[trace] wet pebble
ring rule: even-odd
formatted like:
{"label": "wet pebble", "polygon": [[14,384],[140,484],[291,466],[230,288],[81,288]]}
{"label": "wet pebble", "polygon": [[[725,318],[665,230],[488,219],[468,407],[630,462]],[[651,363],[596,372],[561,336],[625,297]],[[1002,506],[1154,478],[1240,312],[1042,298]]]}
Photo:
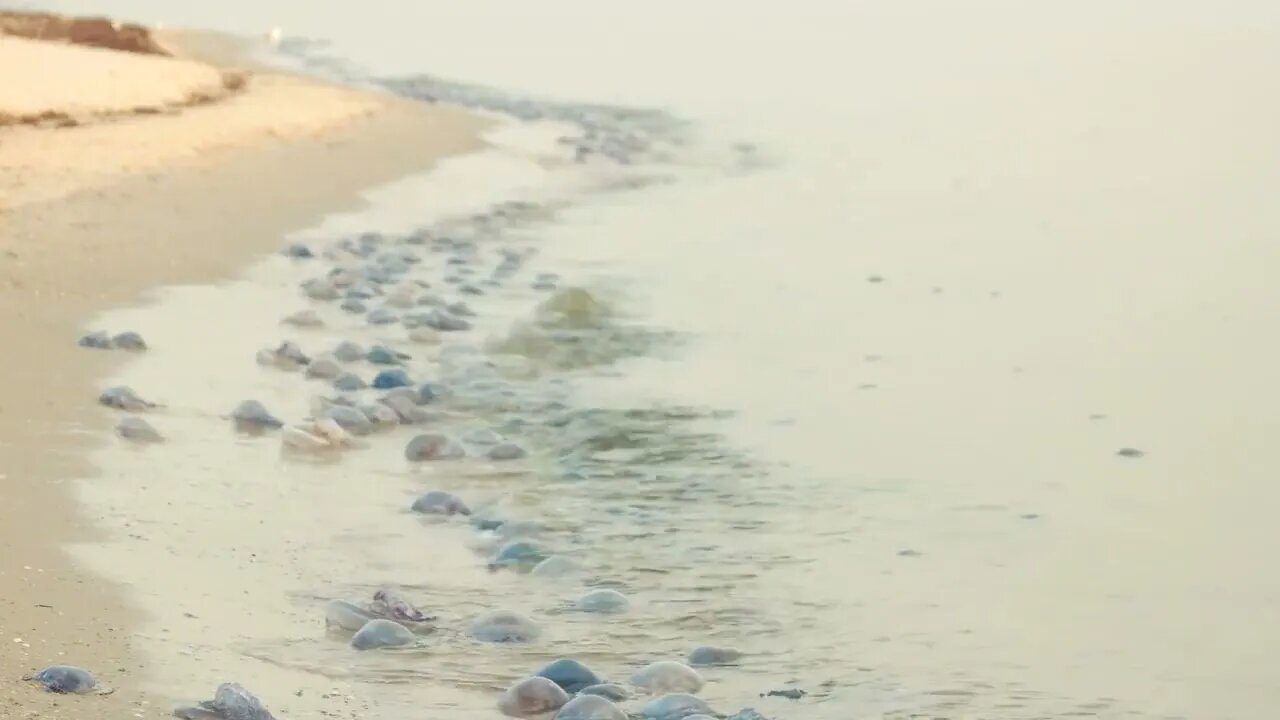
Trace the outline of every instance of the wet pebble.
{"label": "wet pebble", "polygon": [[541,633],[540,628],[530,619],[517,613],[506,611],[498,611],[483,615],[472,622],[468,629],[468,635],[474,639],[482,642],[503,643],[519,643],[530,642],[538,638]]}
{"label": "wet pebble", "polygon": [[127,416],[119,420],[115,427],[115,431],[120,437],[140,443],[152,443],[164,441],[162,435],[149,423],[144,419],[132,416]]}
{"label": "wet pebble", "polygon": [[743,653],[737,650],[710,646],[698,646],[691,651],[687,659],[690,666],[711,666],[732,664],[743,657]]}
{"label": "wet pebble", "polygon": [[457,496],[452,493],[441,491],[430,491],[416,498],[411,507],[413,511],[426,514],[450,515],[459,514],[466,516],[471,514],[470,508]]}
{"label": "wet pebble", "polygon": [[599,676],[578,660],[570,658],[559,658],[543,666],[533,673],[534,676],[547,678],[569,693],[576,693],[586,687],[600,684],[602,680]]}
{"label": "wet pebble", "polygon": [[395,621],[381,618],[376,618],[365,624],[351,639],[351,647],[358,650],[364,650],[404,646],[416,642],[416,637],[408,628]]}
{"label": "wet pebble", "polygon": [[666,693],[694,693],[701,689],[704,684],[702,677],[693,668],[676,661],[665,660],[651,663],[632,675],[630,683],[653,694]]}
{"label": "wet pebble", "polygon": [[498,703],[498,708],[503,714],[513,717],[526,717],[546,714],[559,709],[569,701],[569,697],[564,690],[545,678],[531,677],[517,682],[504,692]]}
{"label": "wet pebble", "polygon": [[116,386],[105,389],[101,392],[98,399],[99,403],[105,406],[130,412],[138,412],[156,407],[154,403],[144,400],[133,390],[126,386]]}

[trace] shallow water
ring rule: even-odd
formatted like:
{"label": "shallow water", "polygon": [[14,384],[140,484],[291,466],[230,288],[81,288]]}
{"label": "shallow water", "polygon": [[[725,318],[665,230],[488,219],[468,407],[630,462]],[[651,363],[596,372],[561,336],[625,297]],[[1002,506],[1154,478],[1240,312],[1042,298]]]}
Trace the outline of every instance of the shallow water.
{"label": "shallow water", "polygon": [[[1280,698],[1270,650],[1280,636],[1280,583],[1268,565],[1277,459],[1270,440],[1277,349],[1264,332],[1276,304],[1267,281],[1276,265],[1277,102],[1266,92],[1280,67],[1277,9],[1267,3],[820,3],[750,6],[658,0],[640,9],[580,0],[440,6],[371,0],[356,21],[346,3],[183,4],[114,0],[93,9],[248,33],[282,25],[295,63],[393,87],[556,120],[509,134],[510,149],[383,190],[370,209],[300,235],[321,241],[374,230],[400,234],[507,196],[550,203],[531,223],[489,231],[480,246],[528,246],[539,251],[505,288],[466,301],[481,314],[460,350],[439,353],[400,341],[414,372],[471,383],[452,403],[446,428],[498,425],[528,446],[530,458],[492,468],[479,460],[406,470],[402,428],[330,463],[281,458],[275,438],[237,439],[216,415],[253,396],[289,420],[300,420],[316,382],[253,365],[253,352],[289,335],[310,351],[332,346],[339,334],[285,330],[277,319],[308,305],[295,290],[307,267],[275,257],[230,287],[169,290],[159,304],[103,320],[103,327],[140,329],[155,348],[122,379],[168,407],[151,420],[173,438],[165,446],[103,451],[109,480],[86,487],[86,499],[111,509],[121,542],[85,551],[134,582],[159,613],[150,634],[174,686],[195,697],[230,675],[257,678],[274,709],[331,708],[333,686],[374,717],[417,706],[488,718],[500,689],[556,654],[574,654],[611,680],[705,642],[748,650],[742,667],[710,670],[703,696],[724,711],[751,704],[776,717],[1243,718],[1265,714]],[[475,532],[460,521],[425,522],[404,512],[416,493],[435,488],[547,526],[544,542],[589,568],[565,584],[486,570]],[[444,628],[422,651],[356,656],[319,624],[325,599],[368,595],[381,582],[399,583],[442,616]],[[548,295],[529,286],[540,271],[589,289],[615,313],[604,327],[550,341],[535,309]],[[643,167],[527,161],[526,148],[543,147],[573,121],[587,121],[602,152],[648,138]],[[547,636],[529,647],[471,645],[459,634],[471,617],[501,606],[541,619]],[[599,617],[564,611],[586,586],[616,587],[633,600],[629,614]],[[212,301],[241,336],[213,347],[201,319]],[[330,308],[321,312],[367,344],[386,333]],[[756,695],[794,683],[810,693],[798,702]],[[585,101],[669,110],[666,116],[579,105]],[[422,73],[506,89],[494,92],[423,79]],[[150,581],[154,567],[183,583]]]}

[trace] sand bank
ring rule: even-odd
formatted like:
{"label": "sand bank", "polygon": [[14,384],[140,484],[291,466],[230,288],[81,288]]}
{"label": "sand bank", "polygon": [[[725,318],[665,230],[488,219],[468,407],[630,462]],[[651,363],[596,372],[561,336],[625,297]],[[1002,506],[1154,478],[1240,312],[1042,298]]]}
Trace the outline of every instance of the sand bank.
{"label": "sand bank", "polygon": [[[93,539],[92,523],[67,498],[70,481],[93,475],[83,458],[92,437],[101,437],[111,419],[95,406],[96,381],[123,359],[119,354],[77,349],[74,341],[92,315],[104,308],[138,301],[149,287],[209,281],[228,276],[253,258],[279,248],[282,232],[309,224],[328,212],[359,205],[361,189],[427,168],[441,157],[477,149],[485,121],[461,109],[418,104],[288,76],[257,73],[238,91],[215,101],[158,114],[115,114],[72,127],[9,126],[0,129],[0,320],[9,350],[0,360],[8,390],[0,403],[0,630],[0,717],[168,717],[170,698],[147,698],[138,690],[145,668],[130,644],[135,617],[121,591],[71,563],[61,547]],[[221,72],[164,57],[110,56],[119,73],[140,73],[137,94],[127,101],[105,94],[86,105],[121,108],[133,102],[162,103]],[[38,47],[5,36],[0,42],[6,51],[64,57],[41,77],[40,98],[22,98],[5,89],[6,102],[57,110],[67,88],[85,85],[83,52],[108,53],[63,45]],[[18,680],[22,674],[57,661],[89,667],[118,689],[110,697],[55,697]]]}

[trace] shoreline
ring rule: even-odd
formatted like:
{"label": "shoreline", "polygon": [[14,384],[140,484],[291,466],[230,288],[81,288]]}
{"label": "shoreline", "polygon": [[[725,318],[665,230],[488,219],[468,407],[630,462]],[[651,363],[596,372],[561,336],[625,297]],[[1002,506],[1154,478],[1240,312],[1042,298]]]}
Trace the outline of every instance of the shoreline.
{"label": "shoreline", "polygon": [[[242,93],[172,114],[140,116],[70,128],[0,128],[0,140],[10,153],[0,170],[0,316],[14,348],[0,364],[12,387],[0,407],[0,479],[6,491],[0,541],[7,551],[0,565],[0,611],[5,619],[0,664],[8,670],[0,680],[0,710],[53,718],[131,712],[136,717],[168,717],[170,698],[150,698],[142,689],[147,670],[132,635],[143,619],[123,588],[97,576],[68,554],[67,547],[102,538],[91,508],[80,508],[71,493],[73,482],[96,475],[87,458],[114,419],[96,406],[97,383],[120,368],[128,354],[80,349],[74,342],[94,316],[108,309],[145,301],[148,290],[168,285],[218,281],[283,246],[283,234],[336,212],[362,206],[361,191],[430,168],[441,159],[478,150],[488,121],[464,109],[415,102],[278,73],[259,73]],[[117,689],[111,696],[57,696],[20,680],[20,675],[56,662],[83,666]],[[89,161],[70,152],[64,160],[41,155],[53,144],[64,147],[102,148]],[[262,105],[284,110],[277,116],[261,114]]]}

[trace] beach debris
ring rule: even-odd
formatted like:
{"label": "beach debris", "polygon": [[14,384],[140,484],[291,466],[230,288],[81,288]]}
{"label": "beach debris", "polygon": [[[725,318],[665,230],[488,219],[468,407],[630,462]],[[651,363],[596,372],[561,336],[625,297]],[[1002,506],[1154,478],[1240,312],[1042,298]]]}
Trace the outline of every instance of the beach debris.
{"label": "beach debris", "polygon": [[580,611],[605,614],[614,614],[626,612],[629,607],[629,602],[625,595],[615,590],[607,588],[598,588],[590,591],[577,600],[576,606]]}
{"label": "beach debris", "polygon": [[88,671],[78,667],[66,665],[51,665],[32,675],[24,676],[24,680],[35,682],[43,686],[48,692],[83,694],[93,693],[103,695],[112,693],[113,689],[108,685],[98,682],[94,675]]}
{"label": "beach debris", "polygon": [[102,391],[98,399],[99,403],[105,406],[130,412],[138,412],[157,407],[157,405],[143,399],[133,390],[126,386],[113,386]]}
{"label": "beach debris", "polygon": [[530,574],[534,576],[551,578],[560,577],[574,573],[581,569],[579,565],[568,557],[558,555],[554,555],[541,561],[531,569]]}
{"label": "beach debris", "polygon": [[375,618],[364,625],[351,639],[351,647],[357,650],[364,650],[403,646],[415,643],[418,639],[408,628],[401,624],[392,620],[381,618]]}
{"label": "beach debris", "polygon": [[381,389],[389,389],[409,386],[413,384],[407,373],[402,368],[392,368],[378,372],[371,383],[372,388]]}
{"label": "beach debris", "polygon": [[305,309],[289,315],[282,319],[282,323],[296,327],[311,328],[321,327],[325,324],[317,312],[311,309]]}
{"label": "beach debris", "polygon": [[404,452],[406,460],[413,462],[420,462],[444,459],[452,459],[461,457],[465,454],[461,447],[447,436],[436,433],[426,433],[415,436],[407,444]]}
{"label": "beach debris", "polygon": [[502,442],[490,448],[486,454],[487,458],[494,461],[506,461],[518,459],[525,457],[527,453],[521,446],[508,442]]}
{"label": "beach debris", "polygon": [[552,681],[542,677],[530,677],[517,682],[504,692],[498,703],[498,708],[503,714],[513,717],[526,717],[540,715],[558,710],[570,700],[568,694]]}
{"label": "beach debris", "polygon": [[111,337],[104,331],[95,331],[79,337],[78,346],[97,349],[112,349]]}
{"label": "beach debris", "polygon": [[695,693],[705,685],[702,677],[692,668],[677,661],[665,660],[649,664],[632,675],[629,682],[634,686],[644,689],[652,694],[669,693]]}
{"label": "beach debris", "polygon": [[163,441],[163,436],[149,423],[145,419],[134,416],[127,416],[120,419],[115,426],[115,432],[122,438],[142,443],[153,443]]}
{"label": "beach debris", "polygon": [[471,515],[471,510],[460,498],[452,493],[435,490],[426,493],[420,496],[413,502],[411,509],[415,512],[426,514],[451,515],[460,514],[466,516]]}
{"label": "beach debris", "polygon": [[744,654],[738,650],[708,646],[698,646],[691,651],[687,659],[688,664],[695,667],[703,666],[729,665],[742,658]]}
{"label": "beach debris", "polygon": [[140,334],[134,331],[125,331],[115,334],[111,339],[111,344],[117,348],[130,351],[144,351],[148,349],[148,345]]}
{"label": "beach debris", "polygon": [[627,720],[627,714],[607,698],[597,695],[590,694],[576,696],[563,706],[554,717],[554,720]]}
{"label": "beach debris", "polygon": [[609,683],[600,683],[585,687],[578,691],[578,695],[597,695],[608,699],[614,702],[621,702],[630,698],[631,694],[627,689],[620,685]]}
{"label": "beach debris", "polygon": [[231,411],[231,418],[237,430],[244,432],[252,432],[283,427],[283,422],[270,413],[260,401],[250,399],[241,402]]}
{"label": "beach debris", "polygon": [[533,566],[545,559],[547,556],[537,544],[526,541],[512,541],[502,546],[489,562],[488,566],[490,570],[506,567]]}
{"label": "beach debris", "polygon": [[177,707],[173,712],[174,716],[186,720],[275,720],[274,716],[265,708],[259,699],[237,683],[224,683],[219,685],[212,700],[201,701],[194,706]]}
{"label": "beach debris", "polygon": [[586,687],[598,685],[602,682],[601,678],[582,663],[576,659],[561,657],[543,666],[533,673],[534,676],[547,678],[569,693],[577,693]]}
{"label": "beach debris", "polygon": [[692,715],[701,714],[715,716],[717,715],[706,702],[695,696],[683,693],[671,693],[652,699],[640,708],[640,715],[650,720],[679,720]]}
{"label": "beach debris", "polygon": [[519,643],[530,642],[538,638],[541,633],[540,628],[530,619],[517,613],[508,611],[495,611],[481,616],[472,622],[467,631],[469,636],[478,641],[496,643]]}

